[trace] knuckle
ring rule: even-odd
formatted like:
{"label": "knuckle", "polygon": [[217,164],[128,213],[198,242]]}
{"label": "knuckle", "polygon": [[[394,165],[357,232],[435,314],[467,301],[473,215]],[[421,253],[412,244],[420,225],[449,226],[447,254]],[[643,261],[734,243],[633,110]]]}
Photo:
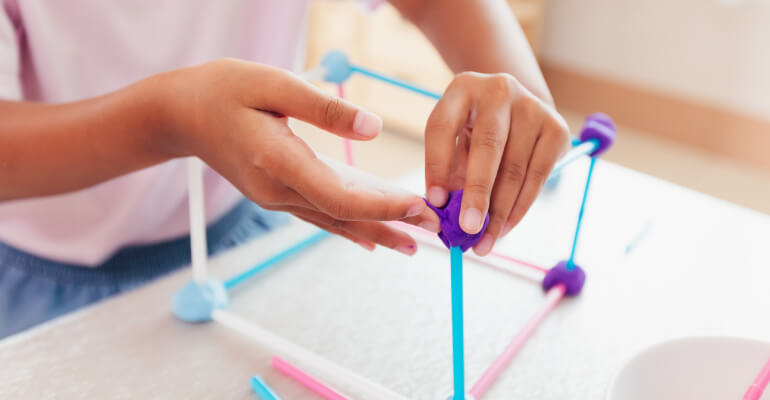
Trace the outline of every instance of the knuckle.
{"label": "knuckle", "polygon": [[356,228],[359,233],[367,237],[367,239],[371,240],[379,244],[386,245],[388,244],[388,235],[386,231],[380,223],[381,222],[362,222],[357,224]]}
{"label": "knuckle", "polygon": [[513,77],[508,74],[493,74],[489,79],[489,94],[500,97],[504,97],[506,98],[510,97],[515,93],[517,88],[516,81]]}
{"label": "knuckle", "polygon": [[510,182],[520,182],[524,180],[526,170],[524,166],[517,162],[513,162],[507,164],[502,167],[500,174],[503,181]]}
{"label": "knuckle", "polygon": [[[435,159],[427,159],[425,164],[426,170],[428,174],[434,181],[440,181],[444,179],[446,165],[439,160]],[[441,183],[437,182],[435,183]]]}
{"label": "knuckle", "polygon": [[337,220],[344,219],[350,219],[350,208],[345,205],[342,201],[338,200],[332,200],[327,207],[328,212],[330,216]]}
{"label": "knuckle", "polygon": [[426,123],[425,129],[426,135],[430,135],[434,133],[444,132],[452,130],[452,125],[451,121],[447,118],[443,116],[436,115],[435,110],[429,117]]}
{"label": "knuckle", "polygon": [[532,122],[536,121],[541,113],[541,107],[539,103],[533,98],[529,96],[522,96],[516,100],[514,104],[514,108],[516,115],[516,117],[524,119],[525,121]]}
{"label": "knuckle", "polygon": [[329,226],[340,232],[344,230],[347,224],[345,221],[343,221],[336,219],[332,219],[332,220],[328,222],[328,226]]}
{"label": "knuckle", "polygon": [[383,207],[383,220],[390,220],[399,219],[405,216],[406,212],[401,209],[400,207],[396,207],[392,202],[386,202]]}
{"label": "knuckle", "polygon": [[369,194],[377,196],[371,198],[370,204],[374,207],[376,207],[376,213],[369,209],[369,218],[381,220],[389,220],[400,219],[406,216],[407,210],[396,202],[391,200],[386,192],[380,189],[375,189]]}
{"label": "knuckle", "polygon": [[338,195],[336,195],[327,199],[325,208],[328,215],[333,218],[339,220],[350,220],[354,218],[353,209],[346,200],[353,198],[349,196],[350,192],[349,184],[345,184],[343,188]]}
{"label": "knuckle", "polygon": [[341,120],[344,115],[345,108],[343,104],[341,99],[337,97],[328,97],[324,100],[324,104],[322,108],[322,119],[324,123],[330,126],[334,126]]}
{"label": "knuckle", "polygon": [[532,178],[535,182],[542,183],[547,179],[550,174],[550,168],[547,166],[531,166],[529,173]]}
{"label": "knuckle", "polygon": [[470,71],[464,71],[455,75],[455,77],[450,85],[450,86],[456,84],[464,84],[476,79],[479,76],[475,73]]}
{"label": "knuckle", "polygon": [[487,195],[491,190],[490,185],[484,182],[467,182],[466,184],[465,191],[470,192],[470,194],[476,195],[484,199],[485,199]]}
{"label": "knuckle", "polygon": [[568,145],[570,141],[570,134],[569,129],[566,123],[563,118],[551,118],[546,125],[546,128],[544,133],[553,137],[560,149],[565,149]]}
{"label": "knuckle", "polygon": [[490,152],[497,152],[503,149],[504,142],[501,135],[499,134],[502,130],[497,128],[493,126],[490,126],[481,131],[476,139],[475,145],[480,148],[486,150]]}
{"label": "knuckle", "polygon": [[256,157],[252,167],[255,173],[261,173],[266,172],[268,176],[275,177],[279,177],[284,176],[286,168],[284,164],[283,159],[277,152],[260,152],[260,154]]}
{"label": "knuckle", "polygon": [[493,210],[490,216],[490,220],[489,225],[487,232],[495,236],[499,231],[502,227],[506,221],[507,213],[508,210]]}

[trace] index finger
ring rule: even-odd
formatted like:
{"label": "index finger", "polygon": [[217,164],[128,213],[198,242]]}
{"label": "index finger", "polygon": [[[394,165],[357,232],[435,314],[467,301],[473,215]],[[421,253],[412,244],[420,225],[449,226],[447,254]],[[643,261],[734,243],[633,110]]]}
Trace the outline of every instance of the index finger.
{"label": "index finger", "polygon": [[327,131],[343,137],[360,140],[370,140],[378,135],[382,127],[382,120],[378,116],[336,96],[330,95],[295,75],[281,69],[259,65],[264,71],[271,71],[269,79],[261,79],[259,89],[253,93],[251,101],[258,107],[269,107],[269,111],[277,112],[307,122]]}
{"label": "index finger", "polygon": [[421,197],[393,187],[374,177],[342,165],[332,168],[310,152],[301,158],[302,162],[289,162],[284,165],[287,178],[285,182],[300,194],[320,211],[338,220],[356,221],[371,220],[380,221],[399,220],[411,217],[420,216],[426,220],[431,219],[431,212]]}
{"label": "index finger", "polygon": [[430,115],[426,125],[425,138],[425,169],[426,197],[431,204],[436,207],[443,207],[448,199],[448,188],[451,171],[452,160],[455,154],[457,134],[465,124],[469,116],[470,100],[459,91],[454,91],[450,88],[439,101]]}
{"label": "index finger", "polygon": [[488,98],[479,105],[478,117],[472,130],[460,217],[460,226],[467,233],[474,234],[480,232],[489,207],[489,200],[504,150],[510,128],[510,110],[507,102],[501,107],[499,103]]}

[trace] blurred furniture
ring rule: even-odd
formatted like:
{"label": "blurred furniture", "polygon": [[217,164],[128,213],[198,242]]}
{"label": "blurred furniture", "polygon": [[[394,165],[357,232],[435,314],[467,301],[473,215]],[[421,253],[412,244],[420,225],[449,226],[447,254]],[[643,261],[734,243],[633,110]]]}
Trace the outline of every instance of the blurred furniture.
{"label": "blurred furniture", "polygon": [[[367,13],[353,2],[316,2],[311,7],[309,21],[306,66],[315,67],[328,49],[343,49],[353,62],[402,79],[414,82],[436,91],[442,91],[452,78],[452,74],[437,52],[419,30],[401,16],[393,7],[386,3],[373,12]],[[388,129],[422,138],[425,122],[434,104],[432,100],[369,80],[353,77],[345,86],[346,96],[355,102],[381,115]],[[508,0],[531,44],[536,50],[542,22],[544,0]]]}

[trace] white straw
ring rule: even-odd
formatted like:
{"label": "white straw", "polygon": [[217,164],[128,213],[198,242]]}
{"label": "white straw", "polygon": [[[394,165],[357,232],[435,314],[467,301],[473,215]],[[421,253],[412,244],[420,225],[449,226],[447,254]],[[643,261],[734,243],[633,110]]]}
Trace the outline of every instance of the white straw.
{"label": "white straw", "polygon": [[323,66],[319,65],[319,66],[309,70],[301,72],[297,74],[300,78],[309,81],[315,81],[323,79],[327,72]]}
{"label": "white straw", "polygon": [[190,157],[187,160],[188,197],[189,209],[190,235],[191,255],[193,278],[195,281],[200,283],[206,281],[208,276],[207,271],[207,255],[206,232],[203,187],[203,164],[198,158]]}
{"label": "white straw", "polygon": [[567,165],[573,161],[594,151],[598,145],[598,142],[592,141],[586,141],[574,147],[563,157],[555,164],[549,178],[558,175],[561,170]]}
{"label": "white straw", "polygon": [[301,347],[296,345],[229,311],[223,310],[214,310],[212,314],[213,320],[218,322],[253,340],[263,346],[269,348],[280,356],[306,368],[314,374],[326,376],[332,380],[332,384],[340,386],[344,385],[350,387],[360,395],[365,395],[365,399],[398,400],[406,400],[406,397],[400,395],[336,364]]}

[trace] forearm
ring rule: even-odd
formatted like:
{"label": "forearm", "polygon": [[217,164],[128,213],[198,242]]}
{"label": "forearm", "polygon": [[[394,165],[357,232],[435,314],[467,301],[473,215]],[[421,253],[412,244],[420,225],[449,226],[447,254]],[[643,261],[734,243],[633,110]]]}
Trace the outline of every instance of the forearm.
{"label": "forearm", "polygon": [[471,71],[486,73],[506,72],[514,76],[531,92],[549,105],[553,105],[553,100],[527,40],[508,6],[503,0],[470,1],[460,0],[389,0],[393,5],[422,31],[438,50],[451,69],[456,72]]}
{"label": "forearm", "polygon": [[152,94],[147,91],[143,82],[101,97],[67,104],[47,104],[0,101],[0,197],[0,201],[57,194],[81,189],[136,170],[161,162],[171,157],[159,135],[154,115]]}

